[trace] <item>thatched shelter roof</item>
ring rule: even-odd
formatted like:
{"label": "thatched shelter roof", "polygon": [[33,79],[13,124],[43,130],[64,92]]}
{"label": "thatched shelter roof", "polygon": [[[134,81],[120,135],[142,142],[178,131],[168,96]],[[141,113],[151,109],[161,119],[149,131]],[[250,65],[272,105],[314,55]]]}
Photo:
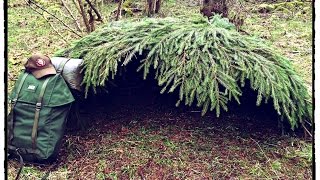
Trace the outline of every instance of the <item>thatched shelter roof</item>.
{"label": "thatched shelter roof", "polygon": [[285,117],[293,129],[300,123],[310,122],[312,118],[312,109],[311,98],[303,81],[296,72],[290,60],[282,56],[273,49],[270,43],[255,37],[240,34],[228,20],[215,15],[211,20],[198,16],[190,18],[170,18],[156,19],[150,18],[137,21],[132,20],[113,22],[75,42],[68,48],[57,52],[56,56],[60,56],[84,59],[84,78],[83,82],[87,90],[92,87],[104,86],[107,81],[116,75],[120,66],[125,66],[133,61],[139,61],[140,65],[136,71],[142,71],[145,79],[149,73],[150,69],[154,69],[158,85],[162,88],[161,93],[179,90],[179,98],[176,106],[183,102],[187,105],[196,104],[202,108],[202,115],[209,110],[215,110],[218,117],[221,109],[227,110],[227,102],[234,99],[240,103],[239,98],[242,94],[242,88],[248,79],[251,88],[257,92],[257,106],[264,102],[272,101],[275,109],[279,115]]}

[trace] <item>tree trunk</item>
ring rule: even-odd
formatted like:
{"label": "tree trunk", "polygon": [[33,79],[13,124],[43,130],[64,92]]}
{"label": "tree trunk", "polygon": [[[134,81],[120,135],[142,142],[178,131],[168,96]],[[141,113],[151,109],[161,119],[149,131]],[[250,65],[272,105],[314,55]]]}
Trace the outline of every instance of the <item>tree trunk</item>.
{"label": "tree trunk", "polygon": [[209,17],[213,16],[215,14],[220,14],[224,17],[227,17],[228,15],[228,10],[226,0],[203,0],[203,6],[201,10],[200,10],[203,15]]}
{"label": "tree trunk", "polygon": [[94,21],[95,21],[94,16],[92,11],[94,10],[91,8],[88,10],[89,18],[90,32],[93,32],[95,30],[95,26]]}
{"label": "tree trunk", "polygon": [[160,10],[161,4],[161,0],[146,0],[146,4],[147,2],[146,7],[147,13],[149,17],[153,14],[158,13]]}
{"label": "tree trunk", "polygon": [[159,13],[161,6],[161,0],[157,0],[156,2],[155,13]]}
{"label": "tree trunk", "polygon": [[99,21],[103,22],[103,19],[100,13],[97,9],[90,1],[91,0],[85,0],[89,5],[92,10],[94,11],[97,16],[97,21]]}
{"label": "tree trunk", "polygon": [[120,16],[121,16],[121,9],[123,1],[124,0],[120,0],[118,3],[118,6],[116,16],[116,21],[118,21]]}

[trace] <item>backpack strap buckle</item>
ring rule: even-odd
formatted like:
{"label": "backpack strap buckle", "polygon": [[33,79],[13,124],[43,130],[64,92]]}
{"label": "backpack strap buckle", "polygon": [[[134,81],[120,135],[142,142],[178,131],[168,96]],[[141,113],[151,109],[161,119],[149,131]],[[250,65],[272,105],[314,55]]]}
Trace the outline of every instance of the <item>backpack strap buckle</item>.
{"label": "backpack strap buckle", "polygon": [[40,110],[42,105],[42,103],[38,103],[40,102],[36,103],[36,110]]}
{"label": "backpack strap buckle", "polygon": [[9,102],[10,104],[15,105],[17,101],[17,98],[13,98],[15,99],[9,100]]}

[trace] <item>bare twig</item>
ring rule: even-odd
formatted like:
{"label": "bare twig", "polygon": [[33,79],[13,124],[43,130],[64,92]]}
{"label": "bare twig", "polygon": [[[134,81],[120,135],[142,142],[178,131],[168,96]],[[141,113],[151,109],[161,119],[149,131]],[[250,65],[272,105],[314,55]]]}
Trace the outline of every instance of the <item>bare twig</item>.
{"label": "bare twig", "polygon": [[81,11],[79,7],[79,5],[76,0],[72,0],[72,1],[76,7],[79,13],[81,13]]}
{"label": "bare twig", "polygon": [[88,33],[91,32],[90,29],[90,28],[89,24],[88,19],[85,12],[84,7],[82,0],[77,0],[79,5],[80,12],[81,14],[85,25]]}
{"label": "bare twig", "polygon": [[309,125],[312,126],[312,123],[306,120],[303,121],[305,122]]}
{"label": "bare twig", "polygon": [[[250,139],[256,143],[264,156],[267,160],[266,162],[270,164],[271,168],[272,166],[272,164],[270,159],[266,154],[260,145],[255,139],[251,138]],[[275,174],[278,178],[279,177],[277,172],[273,170],[272,170]]]}
{"label": "bare twig", "polygon": [[256,143],[263,154],[267,160],[268,163],[270,160],[270,158],[266,155],[264,151],[261,147],[257,141],[252,138],[249,138]]}
{"label": "bare twig", "polygon": [[63,5],[66,9],[68,13],[69,13],[73,20],[76,25],[77,30],[80,31],[81,31],[80,25],[79,24],[72,12],[65,3],[64,0],[61,0],[61,1]]}
{"label": "bare twig", "polygon": [[54,27],[48,19],[44,16],[43,17],[48,23],[56,34],[60,36],[60,37],[65,43],[69,43],[63,38],[65,37],[61,35]]}
{"label": "bare twig", "polygon": [[38,11],[36,10],[38,9],[33,8],[35,7],[30,6],[31,9],[42,16],[47,22],[55,32],[57,34],[61,37],[63,41],[67,43],[67,42],[64,38],[54,27],[50,22],[44,15],[44,14]]}
{"label": "bare twig", "polygon": [[302,122],[302,126],[304,130],[305,136],[306,139],[306,134],[308,134],[311,138],[312,136],[312,135],[308,129],[307,129],[303,123]]}
{"label": "bare twig", "polygon": [[93,11],[94,11],[98,18],[98,19],[95,20],[99,21],[103,22],[103,19],[99,12],[95,7],[90,1],[91,0],[85,0],[90,6]]}
{"label": "bare twig", "polygon": [[27,5],[28,3],[30,8],[32,3],[33,4],[38,8],[52,16],[59,21],[72,32],[78,36],[81,37],[83,36],[80,35],[74,30],[64,22],[53,14],[48,11],[33,1],[31,0],[25,0],[27,3]]}

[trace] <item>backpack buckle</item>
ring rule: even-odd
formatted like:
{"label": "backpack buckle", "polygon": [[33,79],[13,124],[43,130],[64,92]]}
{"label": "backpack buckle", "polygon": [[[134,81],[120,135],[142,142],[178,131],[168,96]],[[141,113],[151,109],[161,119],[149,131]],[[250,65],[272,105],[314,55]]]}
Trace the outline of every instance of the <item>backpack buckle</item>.
{"label": "backpack buckle", "polygon": [[17,101],[17,99],[12,99],[14,100],[9,100],[9,105],[10,103],[11,107],[14,107]]}
{"label": "backpack buckle", "polygon": [[40,110],[42,105],[42,103],[36,103],[36,110]]}
{"label": "backpack buckle", "polygon": [[9,101],[9,103],[14,104],[18,101],[17,100],[16,98],[14,99]]}

